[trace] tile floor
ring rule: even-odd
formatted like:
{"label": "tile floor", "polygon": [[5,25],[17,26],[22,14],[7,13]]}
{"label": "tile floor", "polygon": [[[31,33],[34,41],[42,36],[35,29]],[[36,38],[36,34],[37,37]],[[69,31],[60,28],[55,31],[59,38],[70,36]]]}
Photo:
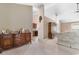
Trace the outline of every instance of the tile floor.
{"label": "tile floor", "polygon": [[47,39],[39,40],[36,38],[34,38],[32,44],[25,45],[20,47],[8,50],[1,53],[0,55],[75,55],[79,54],[79,50],[75,49],[68,48],[60,45],[56,44],[57,40],[56,38],[54,39]]}

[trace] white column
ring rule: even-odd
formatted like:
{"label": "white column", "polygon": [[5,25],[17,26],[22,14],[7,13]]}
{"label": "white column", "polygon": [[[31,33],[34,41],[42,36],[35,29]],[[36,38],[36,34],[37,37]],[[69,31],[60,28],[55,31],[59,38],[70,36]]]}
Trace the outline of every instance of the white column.
{"label": "white column", "polygon": [[[37,27],[38,33],[38,39],[40,39],[40,40],[44,38],[44,5],[42,4],[37,4],[34,6],[36,10],[36,16],[38,28]],[[39,20],[39,16],[43,16],[42,17],[41,23]]]}
{"label": "white column", "polygon": [[38,39],[40,39],[40,40],[44,38],[44,5],[43,4],[39,6],[41,7],[38,8],[38,19],[39,21],[39,16],[42,16],[42,20],[43,21],[39,22],[38,35]]}
{"label": "white column", "polygon": [[58,19],[57,20],[57,33],[60,33],[60,23]]}

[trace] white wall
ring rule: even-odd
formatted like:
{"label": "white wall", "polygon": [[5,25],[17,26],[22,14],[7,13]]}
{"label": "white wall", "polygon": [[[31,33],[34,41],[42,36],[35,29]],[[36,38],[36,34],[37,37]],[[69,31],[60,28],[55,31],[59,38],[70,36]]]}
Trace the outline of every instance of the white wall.
{"label": "white wall", "polygon": [[17,4],[0,4],[0,32],[2,30],[9,29],[13,30],[17,30],[21,28],[29,29],[31,32],[32,26],[32,7],[30,6]]}

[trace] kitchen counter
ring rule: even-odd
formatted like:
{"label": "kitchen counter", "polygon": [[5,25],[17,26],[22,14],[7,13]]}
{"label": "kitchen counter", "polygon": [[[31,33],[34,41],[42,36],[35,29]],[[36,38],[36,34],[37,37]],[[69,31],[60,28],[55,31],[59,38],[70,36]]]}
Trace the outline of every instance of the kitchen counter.
{"label": "kitchen counter", "polygon": [[70,48],[74,48],[79,49],[79,31],[78,30],[76,31],[70,32],[58,33],[57,36],[58,40],[57,44],[59,44]]}

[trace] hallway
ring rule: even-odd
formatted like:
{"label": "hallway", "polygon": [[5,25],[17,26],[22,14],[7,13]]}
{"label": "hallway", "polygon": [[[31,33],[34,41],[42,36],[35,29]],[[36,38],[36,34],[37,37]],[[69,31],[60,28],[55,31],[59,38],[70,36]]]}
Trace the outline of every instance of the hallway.
{"label": "hallway", "polygon": [[[70,55],[79,54],[79,50],[75,49],[68,48],[63,46],[59,45],[56,44],[57,40],[55,39],[45,39],[43,40],[37,40],[32,42],[32,44],[22,46],[22,47],[15,48],[10,50],[4,51],[0,54],[2,55]],[[36,39],[37,39],[37,38],[36,37]]]}

